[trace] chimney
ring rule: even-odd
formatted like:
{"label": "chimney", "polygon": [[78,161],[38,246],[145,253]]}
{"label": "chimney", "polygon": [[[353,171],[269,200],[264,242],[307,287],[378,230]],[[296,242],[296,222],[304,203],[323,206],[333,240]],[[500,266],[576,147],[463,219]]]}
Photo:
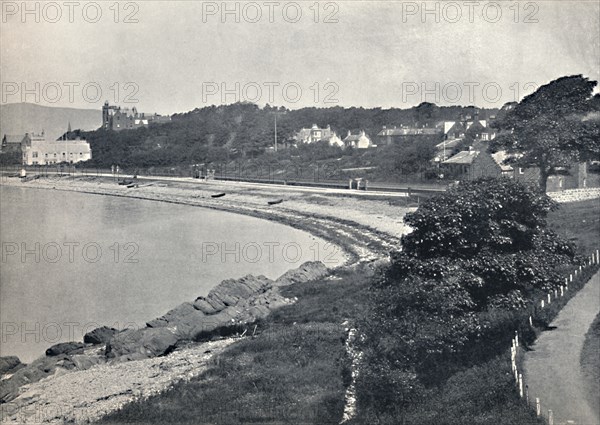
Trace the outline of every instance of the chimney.
{"label": "chimney", "polygon": [[350,136],[351,135],[351,131],[349,130],[348,129],[347,136]]}

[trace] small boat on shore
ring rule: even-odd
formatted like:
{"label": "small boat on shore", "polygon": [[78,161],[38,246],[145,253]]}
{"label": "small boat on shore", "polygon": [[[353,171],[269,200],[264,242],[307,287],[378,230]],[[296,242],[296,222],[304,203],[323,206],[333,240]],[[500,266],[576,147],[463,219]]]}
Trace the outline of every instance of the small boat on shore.
{"label": "small boat on shore", "polygon": [[213,198],[218,198],[222,197],[226,195],[226,193],[220,193],[218,194],[214,194],[210,196]]}
{"label": "small boat on shore", "polygon": [[127,188],[133,188],[138,186],[134,183],[130,183],[132,184],[129,184],[128,183]]}
{"label": "small boat on shore", "polygon": [[279,204],[283,202],[283,199],[277,199],[279,200],[268,201],[268,205],[274,205]]}
{"label": "small boat on shore", "polygon": [[132,184],[133,182],[133,180],[126,180],[125,179],[118,181],[118,184],[121,185],[127,185],[125,186]]}

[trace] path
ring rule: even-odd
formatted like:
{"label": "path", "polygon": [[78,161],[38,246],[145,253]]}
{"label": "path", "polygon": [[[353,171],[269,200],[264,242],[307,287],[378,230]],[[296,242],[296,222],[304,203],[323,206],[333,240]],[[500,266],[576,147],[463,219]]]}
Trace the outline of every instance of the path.
{"label": "path", "polygon": [[525,382],[529,387],[530,400],[540,398],[543,413],[546,417],[549,409],[553,410],[555,424],[600,425],[600,419],[593,411],[587,402],[586,385],[580,367],[580,358],[585,336],[600,308],[600,272],[597,272],[592,278],[565,306],[551,324],[555,329],[543,332],[532,347],[534,351],[526,352],[524,362]]}

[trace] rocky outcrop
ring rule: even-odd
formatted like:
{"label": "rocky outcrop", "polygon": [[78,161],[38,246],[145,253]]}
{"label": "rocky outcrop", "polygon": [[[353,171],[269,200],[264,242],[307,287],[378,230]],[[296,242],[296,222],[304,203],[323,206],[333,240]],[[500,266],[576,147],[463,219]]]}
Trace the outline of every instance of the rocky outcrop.
{"label": "rocky outcrop", "polygon": [[84,335],[84,343],[88,343],[96,345],[99,344],[106,344],[118,331],[115,329],[104,326],[95,329],[89,332]]}
{"label": "rocky outcrop", "polygon": [[275,281],[275,285],[280,286],[285,286],[300,282],[305,282],[326,276],[329,273],[327,268],[321,261],[315,261],[313,262],[306,262],[296,269],[289,270],[281,276]]}
{"label": "rocky outcrop", "polygon": [[[20,388],[27,384],[31,384],[51,376],[63,374],[69,371],[76,370],[86,370],[95,364],[106,363],[103,350],[93,348],[71,350],[68,355],[64,353],[42,357],[27,365],[22,365],[17,370],[13,369],[12,374],[0,380],[0,404],[9,402],[18,396],[20,392]],[[73,354],[76,352],[81,354]]]}
{"label": "rocky outcrop", "polygon": [[119,360],[137,360],[147,358],[155,357],[167,354],[174,349],[179,339],[176,334],[169,329],[165,328],[147,328],[138,329],[129,329],[117,334],[107,343],[106,350],[106,354],[107,358],[119,358]]}
{"label": "rocky outcrop", "polygon": [[54,345],[49,348],[45,351],[46,356],[56,356],[62,354],[82,354],[84,349],[86,345],[84,343],[74,342],[68,342],[66,343],[61,343]]}
{"label": "rocky outcrop", "polygon": [[7,356],[3,357],[0,357],[0,376],[12,373],[24,366],[20,361],[19,357],[13,356]]}
{"label": "rocky outcrop", "polygon": [[[37,360],[17,371],[7,379],[0,380],[0,402],[7,402],[18,396],[19,390],[23,385],[35,382],[54,374],[60,374],[70,370],[86,370],[97,364],[106,362],[148,359],[168,354],[185,341],[197,341],[208,339],[219,333],[224,334],[240,328],[267,316],[273,309],[295,302],[281,295],[279,288],[293,283],[304,282],[325,276],[329,272],[323,263],[317,262],[308,262],[294,270],[289,271],[275,281],[262,276],[257,277],[249,275],[242,278],[225,280],[211,290],[206,297],[199,297],[193,302],[185,302],[158,318],[148,322],[145,328],[120,331],[105,327],[96,329],[85,335],[83,343],[73,342],[56,344],[46,351],[47,356]],[[12,364],[15,360],[6,360],[5,364]]]}

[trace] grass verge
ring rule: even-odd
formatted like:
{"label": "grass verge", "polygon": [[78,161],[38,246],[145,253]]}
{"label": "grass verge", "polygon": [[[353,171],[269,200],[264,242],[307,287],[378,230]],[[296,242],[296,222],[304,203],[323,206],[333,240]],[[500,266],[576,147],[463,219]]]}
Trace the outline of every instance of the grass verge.
{"label": "grass verge", "polygon": [[282,289],[285,296],[299,298],[298,302],[275,311],[270,317],[258,324],[255,337],[248,337],[233,345],[203,374],[189,381],[177,383],[168,391],[150,398],[129,404],[100,420],[101,424],[132,423],[157,424],[173,423],[182,424],[223,424],[274,423],[331,424],[340,422],[343,412],[345,391],[350,382],[350,361],[347,357],[344,345],[347,332],[342,322],[361,314],[371,273],[369,267],[358,270],[340,270],[335,277],[290,286]]}
{"label": "grass verge", "polygon": [[548,217],[548,224],[554,231],[566,239],[576,243],[580,254],[590,254],[600,248],[600,200],[599,198],[584,201],[565,203],[560,204],[558,210],[551,212]]}

